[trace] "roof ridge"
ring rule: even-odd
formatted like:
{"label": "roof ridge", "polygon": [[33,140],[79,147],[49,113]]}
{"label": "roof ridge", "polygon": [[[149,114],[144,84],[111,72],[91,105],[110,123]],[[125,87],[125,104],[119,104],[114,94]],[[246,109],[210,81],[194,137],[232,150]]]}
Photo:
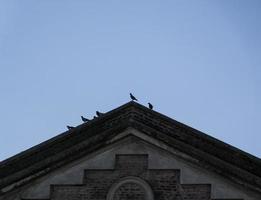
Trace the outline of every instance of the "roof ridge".
{"label": "roof ridge", "polygon": [[[67,137],[71,137],[72,135],[70,134],[73,134],[78,130],[93,123],[94,123],[103,118],[109,114],[116,112],[119,110],[132,105],[141,105],[135,102],[131,101],[105,113],[101,116],[91,120],[90,122],[80,124],[73,129],[65,131],[40,143],[29,148],[14,155],[1,161],[0,162],[0,168],[1,170],[1,166],[16,159],[18,157],[22,156],[27,153],[33,151],[46,145],[47,144],[52,145],[49,143],[52,143],[62,138],[66,139]],[[66,138],[64,138],[65,136]]]}

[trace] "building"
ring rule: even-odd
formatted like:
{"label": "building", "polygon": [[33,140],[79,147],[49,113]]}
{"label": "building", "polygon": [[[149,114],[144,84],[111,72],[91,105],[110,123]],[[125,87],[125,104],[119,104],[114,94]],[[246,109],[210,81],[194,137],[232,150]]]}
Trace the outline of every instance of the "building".
{"label": "building", "polygon": [[203,133],[134,102],[130,102],[105,114],[14,156],[0,163],[0,200],[131,200],[229,200],[233,199],[248,200],[261,200],[261,160],[253,156]]}

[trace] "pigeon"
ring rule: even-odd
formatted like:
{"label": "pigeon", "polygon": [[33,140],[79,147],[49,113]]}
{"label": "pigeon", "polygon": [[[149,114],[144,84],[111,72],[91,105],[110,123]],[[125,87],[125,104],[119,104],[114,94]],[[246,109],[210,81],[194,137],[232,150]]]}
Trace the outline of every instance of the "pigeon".
{"label": "pigeon", "polygon": [[67,129],[70,130],[76,128],[72,126],[67,126]]}
{"label": "pigeon", "polygon": [[150,109],[152,110],[153,109],[153,105],[150,103],[148,103]]}
{"label": "pigeon", "polygon": [[132,100],[133,101],[139,101],[131,94],[133,93],[130,93],[130,97]]}
{"label": "pigeon", "polygon": [[87,122],[90,121],[90,120],[82,116],[81,117],[81,118],[83,122]]}
{"label": "pigeon", "polygon": [[103,115],[105,113],[102,113],[98,111],[96,111],[96,115],[99,117]]}

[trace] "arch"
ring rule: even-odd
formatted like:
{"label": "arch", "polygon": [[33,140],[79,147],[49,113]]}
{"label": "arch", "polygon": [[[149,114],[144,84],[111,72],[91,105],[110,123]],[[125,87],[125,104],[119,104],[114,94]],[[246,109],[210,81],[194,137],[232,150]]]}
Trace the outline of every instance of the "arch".
{"label": "arch", "polygon": [[142,179],[138,177],[130,176],[129,176],[121,179],[117,182],[112,185],[108,192],[106,200],[113,200],[114,196],[114,195],[119,188],[123,185],[127,183],[134,183],[138,185],[143,188],[145,192],[145,196],[146,200],[154,200],[154,197],[153,192],[150,186],[147,182]]}

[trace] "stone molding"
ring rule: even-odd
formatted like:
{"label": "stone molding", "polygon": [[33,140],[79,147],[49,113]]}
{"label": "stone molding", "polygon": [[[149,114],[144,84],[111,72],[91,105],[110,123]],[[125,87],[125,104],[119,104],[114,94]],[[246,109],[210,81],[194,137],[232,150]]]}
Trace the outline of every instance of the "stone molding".
{"label": "stone molding", "polygon": [[106,200],[114,200],[114,195],[118,188],[122,186],[124,184],[129,183],[133,183],[137,184],[143,188],[145,192],[145,200],[154,200],[154,197],[153,192],[151,188],[148,183],[143,180],[140,178],[132,176],[128,176],[123,178],[119,180],[118,181],[118,182],[113,184],[110,189],[107,196]]}

